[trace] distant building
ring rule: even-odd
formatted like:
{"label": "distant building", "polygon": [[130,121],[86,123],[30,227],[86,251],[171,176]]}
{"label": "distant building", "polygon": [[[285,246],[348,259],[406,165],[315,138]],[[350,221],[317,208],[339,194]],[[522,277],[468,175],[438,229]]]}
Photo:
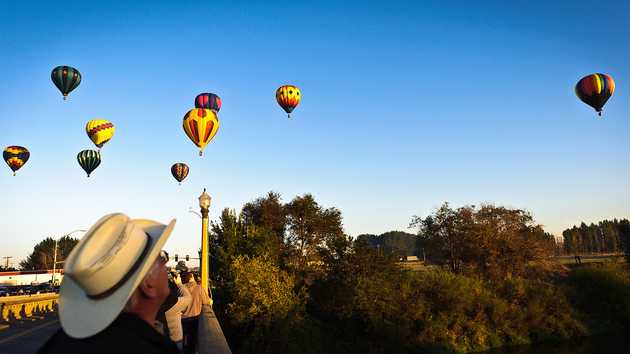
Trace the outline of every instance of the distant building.
{"label": "distant building", "polygon": [[[20,271],[0,272],[0,285],[8,286],[25,285],[36,285],[44,283],[50,283],[52,280],[53,270],[36,270],[34,271]],[[63,269],[57,269],[55,276],[55,283],[60,284],[63,277]]]}

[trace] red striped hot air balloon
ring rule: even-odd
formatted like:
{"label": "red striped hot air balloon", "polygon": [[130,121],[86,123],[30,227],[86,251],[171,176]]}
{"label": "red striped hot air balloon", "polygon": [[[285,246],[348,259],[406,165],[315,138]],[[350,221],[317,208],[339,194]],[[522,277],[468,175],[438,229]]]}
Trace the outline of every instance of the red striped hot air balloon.
{"label": "red striped hot air balloon", "polygon": [[584,77],[576,84],[575,89],[576,94],[580,100],[592,107],[597,111],[600,117],[602,113],[602,108],[615,91],[615,83],[612,77],[606,74],[596,73]]}
{"label": "red striped hot air balloon", "polygon": [[222,103],[221,98],[217,95],[213,93],[202,93],[197,95],[195,99],[195,107],[200,108],[209,109],[218,114],[218,113],[221,108]]}
{"label": "red striped hot air balloon", "polygon": [[183,128],[186,134],[190,139],[199,149],[199,155],[203,156],[203,150],[207,144],[211,141],[218,131],[219,125],[219,121],[216,115],[212,110],[200,108],[195,108],[186,113],[183,119]]}

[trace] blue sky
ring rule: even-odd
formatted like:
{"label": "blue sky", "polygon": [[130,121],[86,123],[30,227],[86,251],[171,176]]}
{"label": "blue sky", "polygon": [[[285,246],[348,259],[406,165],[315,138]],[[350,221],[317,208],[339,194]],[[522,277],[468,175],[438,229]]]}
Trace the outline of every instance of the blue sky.
{"label": "blue sky", "polygon": [[[446,200],[456,206],[489,202],[531,210],[537,221],[556,234],[578,222],[630,216],[630,105],[628,101],[630,4],[626,2],[487,1],[483,2],[326,2],[213,2],[187,1],[46,3],[34,1],[0,4],[0,62],[5,71],[0,89],[0,145],[24,145],[31,151],[31,159],[15,178],[6,165],[0,175],[0,256],[25,257],[39,239],[90,226],[102,215],[116,211],[165,222],[176,217],[179,223],[166,248],[173,253],[193,254],[198,247],[200,225],[196,216],[187,212],[205,186],[213,198],[211,213],[215,218],[224,206],[240,210],[241,205],[273,189],[287,201],[299,194],[312,193],[323,206],[336,206],[343,212],[346,231],[352,235],[406,228],[413,215],[426,216]],[[199,92],[216,92],[223,100],[220,130],[201,159],[181,128],[181,121]],[[117,133],[103,150],[103,162],[88,180],[76,162],[76,152],[93,146],[83,131],[86,122],[96,117],[113,121]],[[597,71],[614,76],[618,89],[605,107],[603,120],[574,96],[573,86],[580,77]],[[84,80],[65,103],[50,80],[50,72],[56,65],[72,65],[81,71]],[[274,101],[275,88],[288,82],[300,86],[304,98],[290,121]],[[170,166],[176,161],[190,164],[191,174],[180,188],[170,175]]]}

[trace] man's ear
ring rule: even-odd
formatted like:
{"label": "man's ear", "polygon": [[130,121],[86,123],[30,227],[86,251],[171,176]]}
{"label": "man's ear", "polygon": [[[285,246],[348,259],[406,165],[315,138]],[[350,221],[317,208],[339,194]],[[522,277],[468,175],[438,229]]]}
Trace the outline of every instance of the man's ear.
{"label": "man's ear", "polygon": [[144,296],[148,298],[153,298],[157,297],[156,277],[152,274],[149,274],[149,275],[145,277],[138,287],[141,291]]}

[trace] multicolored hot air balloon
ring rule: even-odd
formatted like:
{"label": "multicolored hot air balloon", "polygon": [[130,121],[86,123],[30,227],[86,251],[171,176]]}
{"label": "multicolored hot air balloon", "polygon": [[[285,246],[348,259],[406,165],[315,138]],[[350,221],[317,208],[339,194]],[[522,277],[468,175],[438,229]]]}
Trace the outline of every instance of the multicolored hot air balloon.
{"label": "multicolored hot air balloon", "polygon": [[197,147],[199,147],[199,155],[203,156],[203,150],[208,143],[213,139],[219,128],[219,121],[216,115],[212,110],[200,108],[195,108],[186,113],[183,119],[183,128],[186,134]]}
{"label": "multicolored hot air balloon", "polygon": [[87,174],[87,177],[90,177],[90,174],[100,165],[101,161],[100,155],[99,151],[91,150],[84,150],[79,152],[77,156],[77,160],[79,164],[84,170]]}
{"label": "multicolored hot air balloon", "polygon": [[110,122],[106,120],[100,119],[93,119],[88,122],[85,129],[88,136],[92,141],[99,149],[113,137],[115,130],[114,125]]}
{"label": "multicolored hot air balloon", "polygon": [[218,114],[221,107],[222,102],[219,96],[215,94],[211,93],[202,93],[197,95],[195,99],[195,107],[200,108],[209,109]]}
{"label": "multicolored hot air balloon", "polygon": [[21,146],[9,146],[4,149],[3,153],[3,157],[5,161],[12,171],[14,176],[16,175],[16,171],[20,169],[28,160],[30,156],[30,152],[25,148]]}
{"label": "multicolored hot air balloon", "polygon": [[81,81],[81,75],[78,70],[72,67],[66,66],[58,66],[53,69],[51,74],[51,78],[53,82],[63,95],[63,99],[66,100],[69,93],[75,89],[79,85]]}
{"label": "multicolored hot air balloon", "polygon": [[284,85],[277,89],[276,94],[276,99],[278,103],[285,111],[288,115],[289,118],[291,118],[291,112],[297,107],[300,102],[301,98],[301,93],[299,88],[295,86],[291,85]]}
{"label": "multicolored hot air balloon", "polygon": [[576,84],[575,89],[576,94],[580,100],[592,107],[597,111],[600,117],[601,115],[603,106],[612,95],[615,89],[615,83],[612,77],[606,74],[596,73],[584,77]]}
{"label": "multicolored hot air balloon", "polygon": [[184,163],[174,163],[171,168],[171,172],[173,176],[179,183],[181,186],[181,183],[187,176],[189,172],[189,167]]}

